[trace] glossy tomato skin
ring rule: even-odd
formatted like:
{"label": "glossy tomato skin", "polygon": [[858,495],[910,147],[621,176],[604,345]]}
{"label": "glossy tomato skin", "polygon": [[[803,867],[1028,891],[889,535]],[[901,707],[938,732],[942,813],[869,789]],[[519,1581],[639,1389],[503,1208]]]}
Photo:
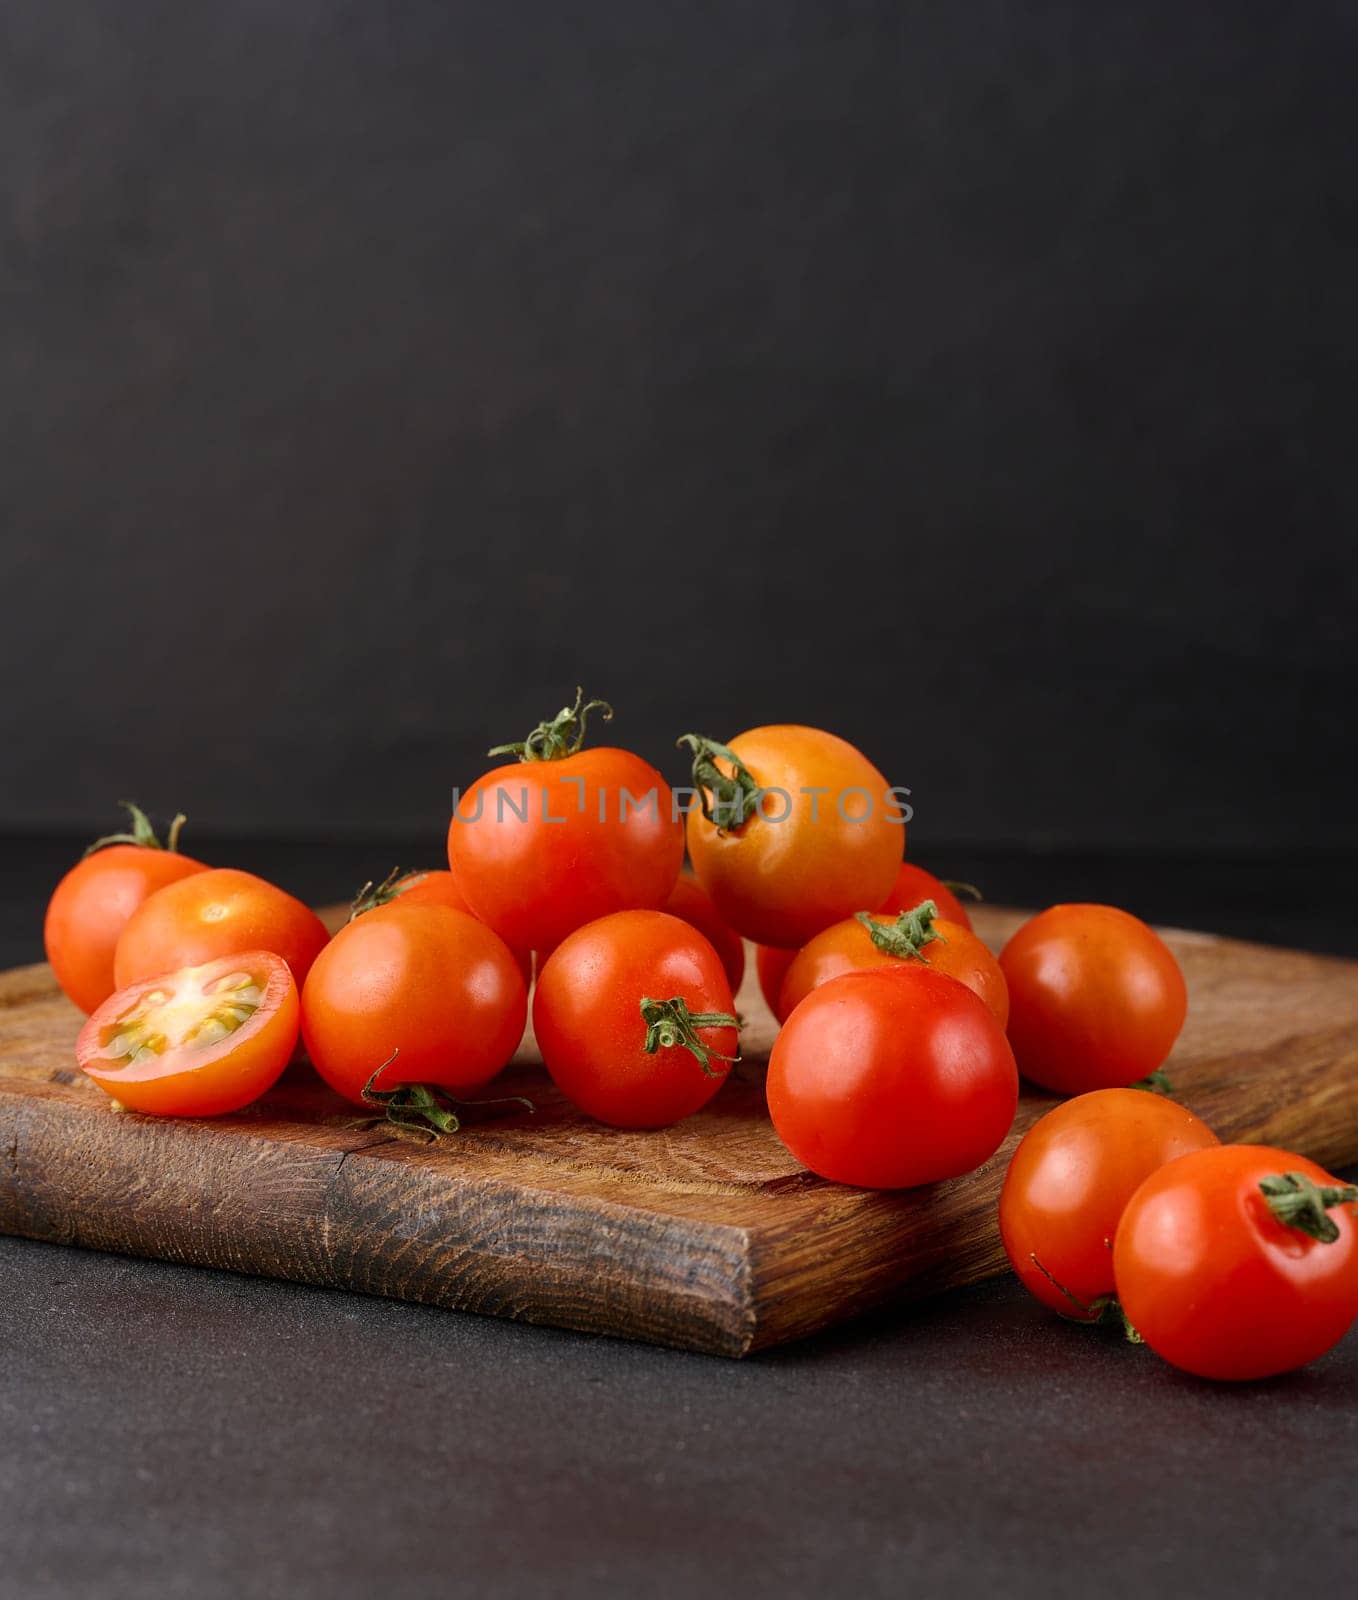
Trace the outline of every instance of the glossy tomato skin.
{"label": "glossy tomato skin", "polygon": [[1157,1354],[1183,1370],[1205,1378],[1240,1381],[1264,1378],[1305,1365],[1338,1343],[1358,1315],[1358,1216],[1353,1205],[1336,1206],[1327,1213],[1340,1230],[1337,1240],[1326,1244],[1276,1220],[1258,1186],[1262,1178],[1296,1171],[1321,1186],[1335,1182],[1322,1168],[1297,1154],[1265,1146],[1224,1145],[1185,1155],[1151,1174],[1128,1201],[1114,1240],[1113,1265],[1118,1297],[1131,1324]]}
{"label": "glossy tomato skin", "polygon": [[1089,1092],[1057,1105],[1038,1120],[1018,1144],[1010,1163],[999,1202],[1000,1235],[1013,1269],[1028,1290],[1048,1307],[1073,1320],[1093,1320],[1098,1311],[1082,1314],[1081,1310],[1114,1293],[1113,1241],[1120,1218],[1133,1193],[1150,1174],[1181,1155],[1219,1143],[1207,1125],[1175,1101],[1142,1090],[1117,1088]]}
{"label": "glossy tomato skin", "polygon": [[302,993],[302,1032],[308,1055],[320,1076],[344,1097],[359,1105],[372,1073],[394,1056],[374,1087],[385,1090],[409,1083],[432,1084],[456,1094],[485,1084],[509,1062],[522,1038],[527,1014],[527,987],[515,957],[498,935],[471,916],[444,906],[396,902],[361,915],[339,931],[316,960]]}
{"label": "glossy tomato skin", "polygon": [[414,870],[400,877],[393,887],[393,896],[403,904],[432,904],[474,915],[470,906],[458,886],[454,875],[449,869]]}
{"label": "glossy tomato skin", "polygon": [[643,1048],[646,1032],[640,1009],[642,999],[684,999],[691,1013],[732,1013],[732,993],[721,960],[712,945],[689,923],[663,912],[634,911],[615,914],[586,925],[564,940],[540,969],[533,1004],[534,1031],[547,1069],[563,1094],[590,1117],[619,1128],[650,1129],[666,1127],[699,1109],[720,1089],[737,1049],[737,1029],[717,1026],[698,1029],[698,1036],[712,1053],[709,1076],[693,1053],[677,1044],[648,1055]]}
{"label": "glossy tomato skin", "polygon": [[680,877],[667,901],[660,909],[687,922],[701,933],[717,951],[727,976],[732,995],[738,993],[743,979],[746,960],[743,940],[719,916],[709,896],[694,879],[685,874]]}
{"label": "glossy tomato skin", "polygon": [[236,869],[217,868],[184,878],[156,892],[134,913],[120,935],[115,953],[115,975],[120,988],[154,974],[250,950],[267,949],[286,960],[299,987],[330,936],[318,916],[300,901],[264,879]]}
{"label": "glossy tomato skin", "polygon": [[[386,904],[415,905],[437,905],[469,915],[475,915],[458,886],[454,874],[448,870],[435,869],[411,871],[398,879],[393,889],[393,897]],[[527,985],[532,983],[532,952],[515,950],[514,955]]]}
{"label": "glossy tomato skin", "polygon": [[767,816],[750,815],[739,828],[722,831],[695,809],[686,821],[689,854],[699,881],[727,925],[758,943],[795,949],[826,927],[862,908],[879,906],[890,890],[900,867],[905,830],[884,776],[852,745],[827,732],[795,724],[756,728],[731,740],[728,746],[764,790],[783,790],[766,801]]}
{"label": "glossy tomato skin", "polygon": [[632,752],[600,746],[557,759],[513,763],[487,772],[462,796],[450,822],[447,841],[449,865],[472,912],[517,950],[550,950],[582,924],[623,909],[659,908],[673,891],[683,860],[683,827],[674,813],[672,793],[660,773]]}
{"label": "glossy tomato skin", "polygon": [[770,1010],[780,1024],[786,1020],[786,1014],[781,1008],[781,994],[783,979],[798,953],[798,949],[764,945],[757,945],[756,950],[756,969],[760,990]]}
{"label": "glossy tomato skin", "polygon": [[[865,927],[852,916],[817,935],[796,954],[786,973],[780,990],[779,1013],[786,1018],[814,988],[848,971],[878,969],[891,973],[915,963],[915,957],[900,957],[877,948]],[[983,1000],[1003,1030],[1008,1020],[1008,999],[1005,979],[994,956],[966,926],[939,918],[932,924],[938,937],[920,948],[920,962],[963,983]],[[873,920],[886,926],[896,922],[894,914],[874,913]]]}
{"label": "glossy tomato skin", "polygon": [[62,877],[49,902],[44,923],[44,943],[48,960],[63,991],[82,1011],[91,1012],[115,991],[114,955],[118,938],[130,917],[153,892],[176,880],[208,870],[204,864],[174,851],[132,844],[112,844],[83,858]]}
{"label": "glossy tomato skin", "polygon": [[1009,1034],[1021,1072],[1034,1083],[1063,1094],[1131,1085],[1163,1065],[1182,1027],[1188,1007],[1185,981],[1173,954],[1144,922],[1114,907],[1088,904],[1057,905],[1028,920],[1009,940],[999,958],[1008,986],[1010,1006]]}
{"label": "glossy tomato skin", "polygon": [[896,913],[909,910],[931,898],[938,908],[939,917],[971,930],[972,925],[968,912],[956,894],[931,873],[910,862],[903,862],[899,867],[896,880],[886,898],[876,909],[883,912]]}
{"label": "glossy tomato skin", "polygon": [[854,971],[828,981],[808,995],[787,1019],[773,1046],[767,1079],[768,1109],[781,1140],[802,1164],[826,1179],[867,1188],[913,1187],[969,1173],[995,1154],[1013,1122],[1018,1094],[1017,1072],[1008,1043],[985,1004],[963,984],[914,962],[898,972]]}
{"label": "glossy tomato skin", "polygon": [[[249,951],[132,983],[108,998],[83,1025],[76,1047],[77,1062],[90,1078],[122,1105],[142,1113],[199,1117],[227,1114],[255,1100],[277,1081],[293,1053],[298,1037],[299,1005],[295,984],[285,961],[268,951]],[[160,1048],[144,1047],[138,1060],[116,1051],[119,1040],[125,1046],[137,1040],[160,1041]]]}

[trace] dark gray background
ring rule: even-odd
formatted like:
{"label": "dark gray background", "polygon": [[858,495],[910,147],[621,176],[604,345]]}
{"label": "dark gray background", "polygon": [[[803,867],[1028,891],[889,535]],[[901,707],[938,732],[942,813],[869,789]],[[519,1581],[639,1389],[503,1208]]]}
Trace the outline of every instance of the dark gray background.
{"label": "dark gray background", "polygon": [[0,17],[0,360],[1,828],[88,831],[127,793],[213,833],[438,838],[451,786],[584,682],[619,703],[616,733],[680,775],[672,737],[787,718],[833,725],[915,792],[920,839],[942,844],[1330,854],[1353,845],[1351,700],[1358,678],[1354,628],[1355,26],[1352,6],[995,0],[959,6],[831,0],[703,4],[290,0],[10,0]]}

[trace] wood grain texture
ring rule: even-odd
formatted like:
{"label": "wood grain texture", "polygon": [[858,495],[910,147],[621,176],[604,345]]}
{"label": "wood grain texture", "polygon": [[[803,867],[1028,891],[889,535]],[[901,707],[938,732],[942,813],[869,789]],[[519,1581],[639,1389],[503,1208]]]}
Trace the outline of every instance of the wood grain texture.
{"label": "wood grain texture", "polygon": [[[528,1041],[500,1083],[532,1099],[537,1111],[475,1126],[443,1145],[423,1145],[355,1124],[353,1112],[299,1063],[258,1106],[216,1121],[159,1120],[119,1112],[75,1070],[72,1049],[80,1019],[42,965],[0,974],[0,1232],[259,1274],[735,1356],[807,1334],[887,1300],[972,1282],[1004,1269],[994,1216],[997,1193],[1013,1143],[1052,1099],[1029,1091],[1007,1144],[978,1174],[913,1192],[871,1193],[829,1184],[803,1171],[780,1145],[763,1112],[762,1074],[775,1027],[751,980],[741,994],[746,1060],[705,1111],[662,1133],[623,1133],[590,1123],[556,1096]],[[1281,1143],[1332,1167],[1358,1160],[1358,963],[1174,931],[1165,934],[1187,973],[1191,1014],[1170,1065],[1178,1096],[1226,1138]],[[995,945],[1018,923],[1021,914],[987,907],[976,915],[978,930]]]}

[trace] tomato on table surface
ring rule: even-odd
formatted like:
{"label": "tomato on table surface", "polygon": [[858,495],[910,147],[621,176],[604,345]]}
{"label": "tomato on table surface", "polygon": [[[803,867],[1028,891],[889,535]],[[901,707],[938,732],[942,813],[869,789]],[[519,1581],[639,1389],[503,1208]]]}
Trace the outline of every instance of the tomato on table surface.
{"label": "tomato on table surface", "polygon": [[661,907],[674,888],[683,861],[683,827],[675,813],[670,788],[657,770],[632,752],[614,747],[582,748],[587,715],[596,709],[611,718],[611,709],[602,701],[585,702],[580,690],[575,703],[541,725],[520,744],[498,747],[490,754],[514,753],[518,760],[485,773],[458,801],[448,827],[448,863],[472,912],[517,950],[549,951],[581,925],[619,910]]}
{"label": "tomato on table surface", "polygon": [[1188,1012],[1186,985],[1174,956],[1149,926],[1123,910],[1099,904],[1061,904],[1046,910],[1019,927],[998,957],[1008,986],[1010,1006],[1009,1035],[1021,1073],[1034,1083],[1063,1094],[1130,1085],[1158,1070],[1167,1059]]}
{"label": "tomato on table surface", "polygon": [[960,924],[969,930],[973,927],[969,915],[954,889],[960,887],[977,899],[980,892],[968,885],[951,885],[909,861],[900,864],[896,880],[886,898],[875,909],[882,912],[897,913],[909,910],[927,900],[934,900],[940,919]]}
{"label": "tomato on table surface", "polygon": [[1126,1206],[1114,1240],[1113,1267],[1118,1297],[1129,1322],[1156,1353],[1177,1367],[1201,1377],[1236,1381],[1263,1378],[1297,1368],[1320,1356],[1344,1336],[1358,1312],[1358,1187],[1340,1185],[1315,1163],[1291,1152],[1266,1146],[1224,1145],[1187,1154],[1154,1172],[1138,1188]]}
{"label": "tomato on table surface", "polygon": [[767,1080],[768,1108],[778,1135],[798,1161],[824,1178],[869,1189],[912,1187],[970,1173],[996,1152],[1011,1126],[1017,1105],[1018,1078],[1011,1050],[991,1011],[968,987],[917,962],[892,972],[875,969],[846,973],[815,988],[788,1018],[772,1048]]}
{"label": "tomato on table surface", "polygon": [[[445,869],[418,869],[403,873],[396,869],[380,884],[366,883],[352,902],[349,920],[391,905],[436,905],[475,916],[458,887],[453,873]],[[532,951],[514,951],[515,958],[526,983],[532,982]]]}
{"label": "tomato on table surface", "polygon": [[534,1029],[543,1060],[556,1085],[572,1103],[594,1119],[623,1129],[652,1129],[668,1126],[704,1106],[724,1083],[739,1045],[730,986],[719,955],[706,938],[687,922],[661,911],[632,911],[604,917],[576,931],[560,944],[539,971],[533,1006]]}
{"label": "tomato on table surface", "polygon": [[115,953],[115,974],[119,988],[164,971],[204,963],[246,950],[267,949],[285,959],[299,987],[303,985],[312,963],[330,937],[315,912],[280,888],[252,874],[235,869],[217,867],[181,879],[152,894],[131,917],[119,937]]}
{"label": "tomato on table surface", "polygon": [[316,959],[302,992],[302,1034],[309,1057],[321,1077],[345,1098],[362,1105],[366,1086],[383,1095],[422,1085],[455,1094],[487,1083],[509,1062],[523,1035],[527,1013],[527,987],[515,957],[503,940],[476,918],[442,905],[396,903],[361,915],[340,930]]}
{"label": "tomato on table surface", "polygon": [[134,982],[108,998],[87,1020],[76,1043],[77,1062],[85,1073],[117,1102],[139,1112],[197,1117],[225,1114],[249,1104],[273,1085],[288,1063],[298,1038],[299,1008],[296,986],[286,963],[270,951],[247,951]]}
{"label": "tomato on table surface", "polygon": [[1092,1091],[1062,1103],[1041,1117],[1020,1141],[1011,1160],[999,1201],[999,1228],[1006,1253],[1021,1282],[1045,1305],[1073,1320],[1096,1321],[1114,1294],[1113,1240],[1124,1209],[1139,1185],[1153,1172],[1181,1155],[1218,1144],[1215,1133],[1185,1107],[1156,1094],[1129,1087]]}
{"label": "tomato on table surface", "polygon": [[931,900],[895,915],[859,913],[819,933],[798,952],[788,968],[781,987],[778,1013],[786,1018],[812,990],[835,977],[854,970],[900,971],[906,962],[920,962],[964,984],[983,1000],[1003,1030],[1008,1018],[1008,995],[1004,977],[994,956],[967,926],[937,918],[935,903]]}
{"label": "tomato on table surface", "polygon": [[717,951],[727,975],[732,995],[737,994],[743,979],[746,959],[743,939],[721,919],[710,897],[692,877],[682,873],[669,898],[660,909],[687,922],[701,933]]}
{"label": "tomato on table surface", "polygon": [[703,806],[687,816],[688,850],[697,878],[726,924],[757,943],[793,948],[860,908],[879,906],[898,875],[904,843],[903,811],[883,776],[854,746],[827,732],[794,724],[754,728],[723,745],[690,733],[679,741],[693,750],[693,784],[702,796]]}
{"label": "tomato on table surface", "polygon": [[144,813],[136,805],[124,802],[132,823],[130,832],[112,834],[97,840],[59,882],[49,901],[44,922],[44,942],[47,958],[60,987],[81,1010],[90,1013],[115,991],[114,953],[118,938],[130,917],[151,894],[175,880],[208,870],[204,864],[178,852],[178,839],[184,820],[182,812],[174,818],[163,847]]}

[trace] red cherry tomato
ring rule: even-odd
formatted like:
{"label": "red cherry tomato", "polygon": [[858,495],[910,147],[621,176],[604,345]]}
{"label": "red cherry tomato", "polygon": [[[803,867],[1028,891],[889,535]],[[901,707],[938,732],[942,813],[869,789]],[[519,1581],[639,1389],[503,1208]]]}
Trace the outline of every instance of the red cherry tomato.
{"label": "red cherry tomato", "polygon": [[1062,1094],[1129,1085],[1162,1067],[1182,1027],[1187,1009],[1186,985],[1174,956],[1149,926],[1124,911],[1101,904],[1056,905],[1020,926],[998,958],[1008,985],[1010,1005],[1009,1034],[1021,1072],[1031,1081]]}
{"label": "red cherry tomato", "polygon": [[887,897],[876,909],[886,913],[897,913],[909,910],[927,900],[933,900],[937,906],[939,918],[959,924],[970,930],[972,925],[968,912],[954,891],[944,882],[922,868],[909,862],[903,862],[899,868],[896,880]]}
{"label": "red cherry tomato", "polygon": [[1090,1092],[1060,1104],[1040,1118],[1020,1141],[1010,1162],[999,1204],[999,1225],[1004,1248],[1019,1279],[1043,1304],[1074,1320],[1095,1320],[1114,1292],[1112,1242],[1127,1202],[1146,1176],[1180,1155],[1219,1143],[1214,1133],[1187,1109],[1164,1097],[1138,1089],[1118,1088]]}
{"label": "red cherry tomato", "polygon": [[316,959],[302,993],[302,1032],[308,1055],[321,1076],[341,1095],[362,1105],[365,1086],[387,1062],[373,1089],[387,1094],[402,1086],[425,1085],[456,1093],[485,1084],[509,1062],[523,1035],[527,1012],[526,984],[512,953],[495,933],[470,915],[439,905],[397,902],[361,915],[340,930]]}
{"label": "red cherry tomato", "polygon": [[615,914],[582,927],[563,941],[540,969],[533,1005],[534,1030],[546,1067],[562,1093],[584,1112],[602,1122],[627,1129],[663,1128],[702,1107],[724,1083],[738,1042],[729,983],[716,950],[694,927],[668,913],[638,911]]}
{"label": "red cherry tomato", "polygon": [[90,1013],[115,991],[114,953],[118,938],[128,919],[149,895],[174,880],[207,870],[204,864],[177,852],[181,814],[171,826],[168,848],[162,847],[144,813],[129,803],[133,831],[101,840],[61,879],[49,902],[44,923],[44,942],[48,961],[61,988],[81,1010]]}
{"label": "red cherry tomato", "polygon": [[675,813],[671,791],[660,774],[638,756],[618,748],[581,749],[586,713],[603,702],[584,704],[578,702],[538,728],[518,750],[522,759],[484,774],[458,802],[448,830],[448,862],[472,911],[517,950],[550,951],[575,928],[617,910],[661,907],[675,886],[683,859],[683,828]]}
{"label": "red cherry tomato", "polygon": [[756,971],[761,992],[772,1013],[780,1024],[786,1020],[787,1013],[781,1009],[781,991],[783,979],[799,952],[795,949],[759,944],[756,948]]}
{"label": "red cherry tomato", "polygon": [[854,916],[816,935],[795,957],[784,976],[778,1010],[786,1018],[814,988],[847,971],[875,969],[897,971],[910,962],[920,962],[965,984],[984,1001],[1003,1030],[1009,1017],[1006,981],[993,954],[969,929],[960,924],[934,918],[932,900],[896,916],[874,912],[869,919],[877,932],[873,933]]}
{"label": "red cherry tomato", "polygon": [[773,1047],[767,1078],[768,1105],[775,1129],[792,1154],[813,1172],[837,1182],[872,1188],[912,1187],[971,1172],[995,1153],[1012,1124],[1017,1102],[1017,1074],[1008,1042],[984,1003],[962,983],[913,962],[896,972],[856,971],[831,980],[809,994],[786,1021]]}
{"label": "red cherry tomato", "polygon": [[249,951],[136,982],[111,995],[84,1024],[75,1047],[79,1065],[101,1089],[128,1108],[145,1113],[202,1117],[233,1112],[259,1097],[278,1079],[292,1055],[298,1036],[298,996],[286,962],[268,951]]}
{"label": "red cherry tomato", "polygon": [[256,949],[268,949],[286,960],[298,985],[303,984],[311,965],[330,937],[320,919],[305,904],[260,877],[234,869],[210,869],[176,881],[152,894],[128,921],[117,942],[114,973],[120,987],[169,971]]}
{"label": "red cherry tomato", "polygon": [[1358,1188],[1338,1185],[1320,1166],[1298,1155],[1266,1146],[1225,1145],[1185,1155],[1152,1173],[1133,1194],[1123,1213],[1114,1241],[1113,1271],[1123,1312],[1148,1345],[1170,1363],[1200,1377],[1227,1380],[1257,1379],[1292,1370],[1320,1356],[1342,1338],[1358,1312]]}
{"label": "red cherry tomato", "polygon": [[744,942],[719,916],[710,898],[695,880],[682,874],[662,910],[687,922],[707,938],[720,956],[733,996],[739,991],[745,968]]}
{"label": "red cherry tomato", "polygon": [[897,877],[904,841],[900,806],[882,774],[852,745],[822,730],[792,725],[756,728],[722,746],[690,734],[681,741],[694,747],[694,786],[702,791],[710,814],[692,809],[687,818],[688,849],[696,875],[725,923],[756,942],[793,948],[857,909],[879,905]]}
{"label": "red cherry tomato", "polygon": [[[382,907],[398,903],[402,905],[436,905],[475,916],[462,893],[451,870],[416,870],[404,874],[394,873],[380,885],[366,884],[353,903],[350,920]],[[532,982],[532,952],[513,951],[526,985]]]}

